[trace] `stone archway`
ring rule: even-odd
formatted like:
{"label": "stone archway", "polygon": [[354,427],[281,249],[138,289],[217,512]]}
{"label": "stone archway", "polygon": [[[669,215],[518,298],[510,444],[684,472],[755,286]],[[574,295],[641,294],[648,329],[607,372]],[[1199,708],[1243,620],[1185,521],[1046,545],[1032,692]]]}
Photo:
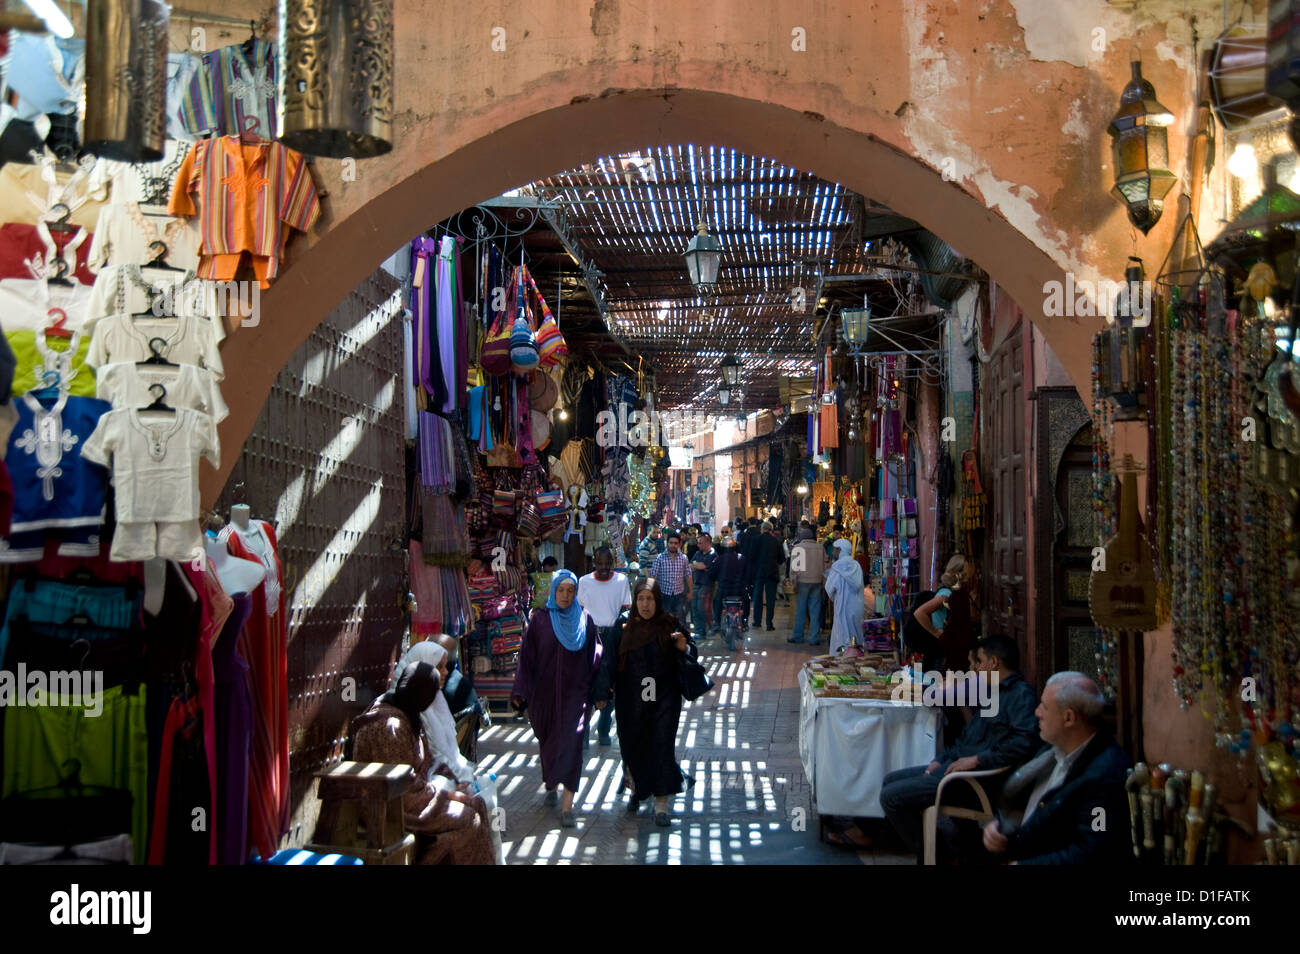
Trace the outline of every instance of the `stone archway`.
{"label": "stone archway", "polygon": [[[674,89],[613,92],[530,115],[428,163],[338,221],[287,270],[261,301],[262,320],[256,327],[235,330],[223,348],[226,367],[238,370],[239,388],[228,395],[231,414],[220,430],[223,447],[238,448],[249,433],[272,382],[293,352],[334,305],[390,254],[434,222],[504,191],[603,154],[639,148],[648,141],[720,144],[778,159],[782,163],[841,183],[917,221],[979,264],[1020,303],[1040,303],[1045,281],[1065,281],[1065,270],[1017,228],[959,185],[880,138],[787,107],[716,92]],[[1043,317],[1040,308],[1026,307],[1082,393],[1086,393],[1090,370],[1090,342],[1099,320]],[[236,457],[230,454],[219,472],[206,472],[203,499],[215,500]]]}

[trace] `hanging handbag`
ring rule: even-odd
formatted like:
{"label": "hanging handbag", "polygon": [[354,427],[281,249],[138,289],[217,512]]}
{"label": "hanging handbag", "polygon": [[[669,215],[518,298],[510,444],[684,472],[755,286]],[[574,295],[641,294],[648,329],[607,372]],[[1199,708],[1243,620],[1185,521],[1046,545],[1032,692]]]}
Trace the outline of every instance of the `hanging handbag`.
{"label": "hanging handbag", "polygon": [[525,272],[531,291],[536,294],[538,311],[542,317],[538,326],[535,340],[539,355],[540,366],[544,368],[555,367],[568,353],[567,345],[555,319],[530,273],[525,268]]}
{"label": "hanging handbag", "polygon": [[497,313],[491,326],[480,347],[479,356],[479,364],[485,373],[494,376],[502,376],[510,373],[511,369],[510,341],[511,335],[511,327],[505,325],[506,310]]}
{"label": "hanging handbag", "polygon": [[511,490],[504,490],[498,489],[493,492],[493,514],[498,517],[511,518],[515,516],[516,510],[516,493]]}
{"label": "hanging handbag", "polygon": [[527,268],[521,265],[515,268],[511,286],[514,295],[509,312],[515,316],[510,335],[510,358],[515,374],[526,374],[538,366],[539,356],[536,335],[532,327],[526,282]]}
{"label": "hanging handbag", "polygon": [[679,671],[681,694],[688,701],[694,701],[702,697],[714,687],[714,683],[709,677],[705,668],[691,652],[695,648],[694,643],[688,640],[689,649],[680,660]]}
{"label": "hanging handbag", "polygon": [[533,539],[537,537],[541,529],[542,522],[540,513],[533,502],[526,500],[520,505],[516,523],[516,531],[518,536],[523,539]]}

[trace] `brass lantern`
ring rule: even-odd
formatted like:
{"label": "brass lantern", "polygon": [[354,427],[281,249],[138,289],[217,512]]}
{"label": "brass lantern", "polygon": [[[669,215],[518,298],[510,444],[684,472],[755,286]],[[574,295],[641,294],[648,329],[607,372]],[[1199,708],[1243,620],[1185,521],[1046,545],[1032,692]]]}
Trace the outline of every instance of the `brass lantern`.
{"label": "brass lantern", "polygon": [[[1116,310],[1115,321],[1110,327],[1099,333],[1099,375],[1102,392],[1115,406],[1114,417],[1116,421],[1138,421],[1146,414],[1144,380],[1146,333],[1146,327],[1135,327],[1135,303],[1131,295],[1120,295]],[[1135,289],[1144,281],[1144,274],[1141,262],[1135,259],[1136,263],[1126,270],[1127,289]]]}
{"label": "brass lantern", "polygon": [[393,68],[393,0],[281,0],[279,19],[281,86],[279,99],[281,142],[305,154],[336,158],[366,158],[385,154],[392,150]]}
{"label": "brass lantern", "polygon": [[156,161],[163,157],[166,135],[166,97],[170,7],[157,0],[91,0],[86,10],[86,107],[84,130],[85,151],[99,157],[125,161]]}
{"label": "brass lantern", "polygon": [[1141,76],[1141,62],[1132,62],[1132,78],[1122,91],[1120,107],[1106,131],[1113,137],[1113,158],[1116,179],[1111,193],[1126,205],[1130,221],[1145,234],[1153,227],[1161,216],[1164,198],[1178,179],[1169,169],[1167,128],[1173,121],[1173,114],[1157,101],[1153,85]]}

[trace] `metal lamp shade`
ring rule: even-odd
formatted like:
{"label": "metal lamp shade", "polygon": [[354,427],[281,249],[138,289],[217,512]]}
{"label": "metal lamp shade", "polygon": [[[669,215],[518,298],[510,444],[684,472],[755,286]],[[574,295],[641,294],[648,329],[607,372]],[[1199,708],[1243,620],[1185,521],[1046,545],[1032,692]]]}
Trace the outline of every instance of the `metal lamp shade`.
{"label": "metal lamp shade", "polygon": [[1267,72],[1268,42],[1266,37],[1245,35],[1243,30],[1219,38],[1214,46],[1209,77],[1212,110],[1226,129],[1232,130],[1247,126],[1283,107],[1284,103],[1269,92]]}
{"label": "metal lamp shade", "polygon": [[1116,178],[1111,194],[1126,205],[1130,221],[1145,234],[1157,223],[1163,211],[1163,199],[1177,181],[1177,177],[1169,170],[1167,127],[1172,121],[1172,114],[1157,101],[1153,86],[1141,76],[1140,62],[1133,62],[1132,79],[1122,92],[1120,108],[1107,130],[1113,139],[1113,159]]}
{"label": "metal lamp shade", "polygon": [[719,403],[724,406],[726,406],[730,403],[731,393],[729,388],[724,383],[718,390]]}
{"label": "metal lamp shade", "polygon": [[689,277],[693,286],[701,290],[707,290],[716,287],[720,268],[721,254],[721,245],[717,238],[709,234],[706,225],[701,222],[697,235],[692,238],[685,253]]}
{"label": "metal lamp shade", "polygon": [[856,349],[864,345],[868,337],[870,313],[868,307],[845,309],[841,312],[842,332],[845,342],[852,348]]}
{"label": "metal lamp shade", "polygon": [[1146,413],[1143,405],[1142,348],[1145,341],[1145,329],[1132,327],[1131,322],[1122,322],[1098,334],[1101,340],[1099,373],[1102,390],[1115,406],[1114,420],[1131,421],[1141,419]]}
{"label": "metal lamp shade", "polygon": [[125,161],[155,161],[163,158],[166,135],[166,97],[169,7],[157,0],[89,0],[86,16],[86,111],[84,131],[85,151],[100,157]]}
{"label": "metal lamp shade", "polygon": [[739,383],[739,379],[741,366],[739,360],[733,355],[728,355],[721,363],[721,373],[725,384],[730,387],[733,387]]}
{"label": "metal lamp shade", "polygon": [[392,150],[391,127],[393,101],[393,0],[280,0],[279,33],[281,64],[280,126],[282,143],[305,154],[336,158],[366,158],[385,154]]}
{"label": "metal lamp shade", "polygon": [[1264,192],[1240,211],[1238,215],[1205,249],[1206,258],[1243,278],[1258,261],[1271,264],[1282,287],[1290,290],[1296,278],[1295,260],[1297,232],[1300,228],[1300,196],[1276,182],[1276,168],[1271,164],[1264,167]]}

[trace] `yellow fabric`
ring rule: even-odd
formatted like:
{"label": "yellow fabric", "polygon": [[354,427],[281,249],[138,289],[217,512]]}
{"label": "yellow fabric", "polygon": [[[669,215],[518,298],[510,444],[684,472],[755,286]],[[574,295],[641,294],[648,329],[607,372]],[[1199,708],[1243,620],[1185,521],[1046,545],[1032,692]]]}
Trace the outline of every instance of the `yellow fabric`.
{"label": "yellow fabric", "polygon": [[[35,331],[10,331],[6,336],[17,360],[17,365],[11,391],[16,395],[44,386],[43,375],[46,360],[37,348]],[[91,334],[83,331],[71,362],[71,373],[61,379],[61,386],[74,396],[92,397],[96,396],[96,383],[93,370],[85,361],[91,342]],[[72,341],[55,336],[47,336],[46,345],[49,350],[57,352],[66,352]]]}

